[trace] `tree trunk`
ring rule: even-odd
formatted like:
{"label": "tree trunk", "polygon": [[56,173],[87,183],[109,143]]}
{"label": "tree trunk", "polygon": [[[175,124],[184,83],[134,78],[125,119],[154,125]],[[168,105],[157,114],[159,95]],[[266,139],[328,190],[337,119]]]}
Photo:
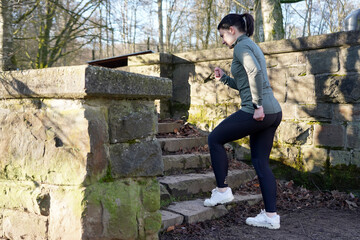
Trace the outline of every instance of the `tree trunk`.
{"label": "tree trunk", "polygon": [[12,70],[16,69],[15,56],[13,50],[13,39],[12,16],[12,7],[8,0],[1,0],[0,3],[0,70],[6,71],[7,70]]}
{"label": "tree trunk", "polygon": [[157,1],[158,5],[158,14],[159,30],[159,52],[164,52],[163,34],[163,28],[162,11],[162,0],[159,0]]}
{"label": "tree trunk", "polygon": [[282,11],[281,7],[280,0],[261,0],[261,5],[263,21],[263,25],[264,31],[265,41],[279,40],[284,38],[284,34],[283,21]]}
{"label": "tree trunk", "polygon": [[255,8],[254,6],[255,12],[255,17],[254,15],[255,20],[254,37],[254,41],[257,42],[263,42],[264,40],[264,34],[263,23],[261,5],[261,0],[255,0]]}

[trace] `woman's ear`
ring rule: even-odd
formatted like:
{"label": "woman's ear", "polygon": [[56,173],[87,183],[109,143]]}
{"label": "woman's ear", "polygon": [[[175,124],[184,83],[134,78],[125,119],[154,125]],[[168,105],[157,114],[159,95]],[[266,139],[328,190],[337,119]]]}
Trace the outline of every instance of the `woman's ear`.
{"label": "woman's ear", "polygon": [[230,33],[234,35],[236,31],[235,32],[235,27],[234,26],[230,26],[229,29]]}

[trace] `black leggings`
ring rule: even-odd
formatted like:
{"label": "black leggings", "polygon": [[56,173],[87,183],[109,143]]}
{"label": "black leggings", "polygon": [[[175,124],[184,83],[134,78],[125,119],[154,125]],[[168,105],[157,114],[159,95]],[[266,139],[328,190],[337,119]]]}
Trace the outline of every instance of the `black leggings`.
{"label": "black leggings", "polygon": [[227,143],[244,137],[250,135],[250,143],[252,163],[258,176],[266,212],[276,212],[276,183],[275,178],[269,166],[269,158],[272,147],[275,132],[281,121],[282,117],[282,112],[271,114],[266,114],[263,121],[257,121],[253,119],[253,114],[247,113],[241,110],[239,110],[225,119],[212,131],[208,137],[208,142],[211,156],[212,166],[218,187],[222,188],[227,186],[226,179],[228,171],[228,161],[226,152],[223,145]]}

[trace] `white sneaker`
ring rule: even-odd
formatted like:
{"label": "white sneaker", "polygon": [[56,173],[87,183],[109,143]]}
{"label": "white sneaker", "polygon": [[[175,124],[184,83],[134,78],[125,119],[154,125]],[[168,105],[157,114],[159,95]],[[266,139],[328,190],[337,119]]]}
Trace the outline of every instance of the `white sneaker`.
{"label": "white sneaker", "polygon": [[250,217],[246,219],[246,224],[258,227],[264,227],[270,229],[279,229],[280,227],[280,216],[278,215],[273,216],[275,217],[268,217],[266,214],[265,210],[261,210],[260,214],[259,214],[255,217]]}
{"label": "white sneaker", "polygon": [[223,204],[229,202],[231,202],[234,198],[231,188],[227,187],[229,188],[223,193],[219,192],[216,188],[212,190],[211,198],[204,201],[204,206],[209,207],[215,206],[215,205],[219,204]]}

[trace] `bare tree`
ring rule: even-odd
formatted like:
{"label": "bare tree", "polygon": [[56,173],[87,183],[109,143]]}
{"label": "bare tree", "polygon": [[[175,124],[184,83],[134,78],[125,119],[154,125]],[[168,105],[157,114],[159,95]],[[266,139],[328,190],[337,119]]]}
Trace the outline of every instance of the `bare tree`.
{"label": "bare tree", "polygon": [[7,0],[1,0],[0,3],[0,66],[1,70],[12,70],[16,68],[15,58],[13,48],[13,39],[12,16],[12,3],[11,3]]}
{"label": "bare tree", "polygon": [[162,4],[162,0],[158,0],[157,2],[158,6],[158,14],[159,32],[159,52],[164,52],[163,34],[163,25]]}
{"label": "bare tree", "polygon": [[261,5],[263,22],[264,34],[264,39],[265,41],[269,41],[283,39],[284,37],[283,20],[282,11],[281,7],[280,0],[261,0]]}

